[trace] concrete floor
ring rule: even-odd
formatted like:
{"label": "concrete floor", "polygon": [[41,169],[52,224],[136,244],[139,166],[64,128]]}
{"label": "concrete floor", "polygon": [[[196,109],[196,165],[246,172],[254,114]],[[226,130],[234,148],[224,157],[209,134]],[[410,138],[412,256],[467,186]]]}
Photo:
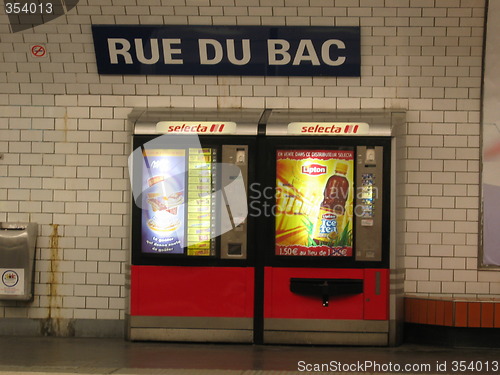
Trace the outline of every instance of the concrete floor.
{"label": "concrete floor", "polygon": [[[262,346],[242,345],[129,342],[119,339],[60,338],[42,337],[0,337],[0,375],[29,373],[48,374],[156,374],[195,375],[193,374],[250,375],[278,374],[285,375],[310,373],[307,369],[314,364],[329,364],[331,360],[350,365],[372,361],[373,366],[379,365],[379,368],[365,367],[348,368],[349,371],[334,371],[330,373],[360,374],[379,373],[424,373],[428,374],[467,373],[500,373],[500,368],[495,372],[494,361],[500,361],[500,349],[469,348],[461,349],[412,345],[408,344],[393,348],[348,347]],[[480,362],[483,371],[452,371],[453,361],[461,361],[475,364],[477,370]],[[404,365],[429,364],[429,371],[405,371]],[[446,371],[438,371],[438,363],[443,369],[446,364]],[[401,371],[394,371],[396,364],[401,366]],[[487,365],[491,371],[484,371]],[[347,368],[338,366],[339,370]]]}

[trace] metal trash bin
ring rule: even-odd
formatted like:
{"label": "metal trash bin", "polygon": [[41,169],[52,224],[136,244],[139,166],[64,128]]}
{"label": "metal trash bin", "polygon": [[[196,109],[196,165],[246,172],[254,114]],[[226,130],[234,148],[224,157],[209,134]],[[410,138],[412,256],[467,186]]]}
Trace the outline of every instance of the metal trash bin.
{"label": "metal trash bin", "polygon": [[35,247],[38,233],[38,225],[35,223],[0,223],[0,300],[19,300],[28,301],[33,299]]}

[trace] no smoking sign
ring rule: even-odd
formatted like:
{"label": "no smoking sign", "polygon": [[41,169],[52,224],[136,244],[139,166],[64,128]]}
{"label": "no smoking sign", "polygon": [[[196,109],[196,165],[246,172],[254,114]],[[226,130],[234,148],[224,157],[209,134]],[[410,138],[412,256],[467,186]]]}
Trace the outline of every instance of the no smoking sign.
{"label": "no smoking sign", "polygon": [[44,46],[40,45],[33,45],[31,49],[31,53],[36,57],[44,57],[46,53],[46,50]]}
{"label": "no smoking sign", "polygon": [[45,59],[47,56],[47,50],[45,45],[43,44],[34,44],[29,46],[29,56],[31,61],[37,61],[41,59]]}

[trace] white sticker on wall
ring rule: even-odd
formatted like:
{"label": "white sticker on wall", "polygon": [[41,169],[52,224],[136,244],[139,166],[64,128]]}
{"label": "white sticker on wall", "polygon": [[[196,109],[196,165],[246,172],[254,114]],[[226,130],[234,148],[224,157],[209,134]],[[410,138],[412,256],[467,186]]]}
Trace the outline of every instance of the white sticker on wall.
{"label": "white sticker on wall", "polygon": [[12,268],[0,268],[0,295],[24,295],[24,269]]}

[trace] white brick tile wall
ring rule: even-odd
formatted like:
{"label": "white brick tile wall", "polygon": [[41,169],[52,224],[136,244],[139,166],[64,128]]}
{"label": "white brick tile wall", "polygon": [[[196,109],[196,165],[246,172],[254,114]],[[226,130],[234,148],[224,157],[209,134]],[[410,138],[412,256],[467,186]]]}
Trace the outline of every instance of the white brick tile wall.
{"label": "white brick tile wall", "polygon": [[[406,206],[399,210],[405,220],[406,292],[445,295],[500,295],[499,273],[477,270],[478,244],[480,95],[484,0],[269,0],[264,3],[257,0],[170,0],[109,0],[79,5],[67,15],[37,28],[36,32],[10,33],[5,15],[0,15],[0,121],[0,152],[6,155],[0,162],[0,221],[20,219],[38,221],[41,226],[36,279],[49,283],[51,264],[58,267],[57,288],[48,288],[46,284],[36,284],[39,295],[30,308],[0,302],[0,316],[46,317],[50,308],[62,316],[80,319],[123,319],[125,310],[125,267],[129,246],[129,204],[126,162],[130,139],[126,118],[132,107],[277,108],[336,108],[340,110],[374,108],[401,108],[407,111],[407,132],[400,140],[407,148],[401,163],[404,173],[400,178],[406,195]],[[362,78],[153,76],[97,76],[90,27],[90,23],[152,24],[267,25],[311,25],[362,26]],[[27,58],[30,43],[45,43],[49,52],[48,60],[40,63]],[[56,260],[48,247],[53,224],[59,224],[60,247]]]}

